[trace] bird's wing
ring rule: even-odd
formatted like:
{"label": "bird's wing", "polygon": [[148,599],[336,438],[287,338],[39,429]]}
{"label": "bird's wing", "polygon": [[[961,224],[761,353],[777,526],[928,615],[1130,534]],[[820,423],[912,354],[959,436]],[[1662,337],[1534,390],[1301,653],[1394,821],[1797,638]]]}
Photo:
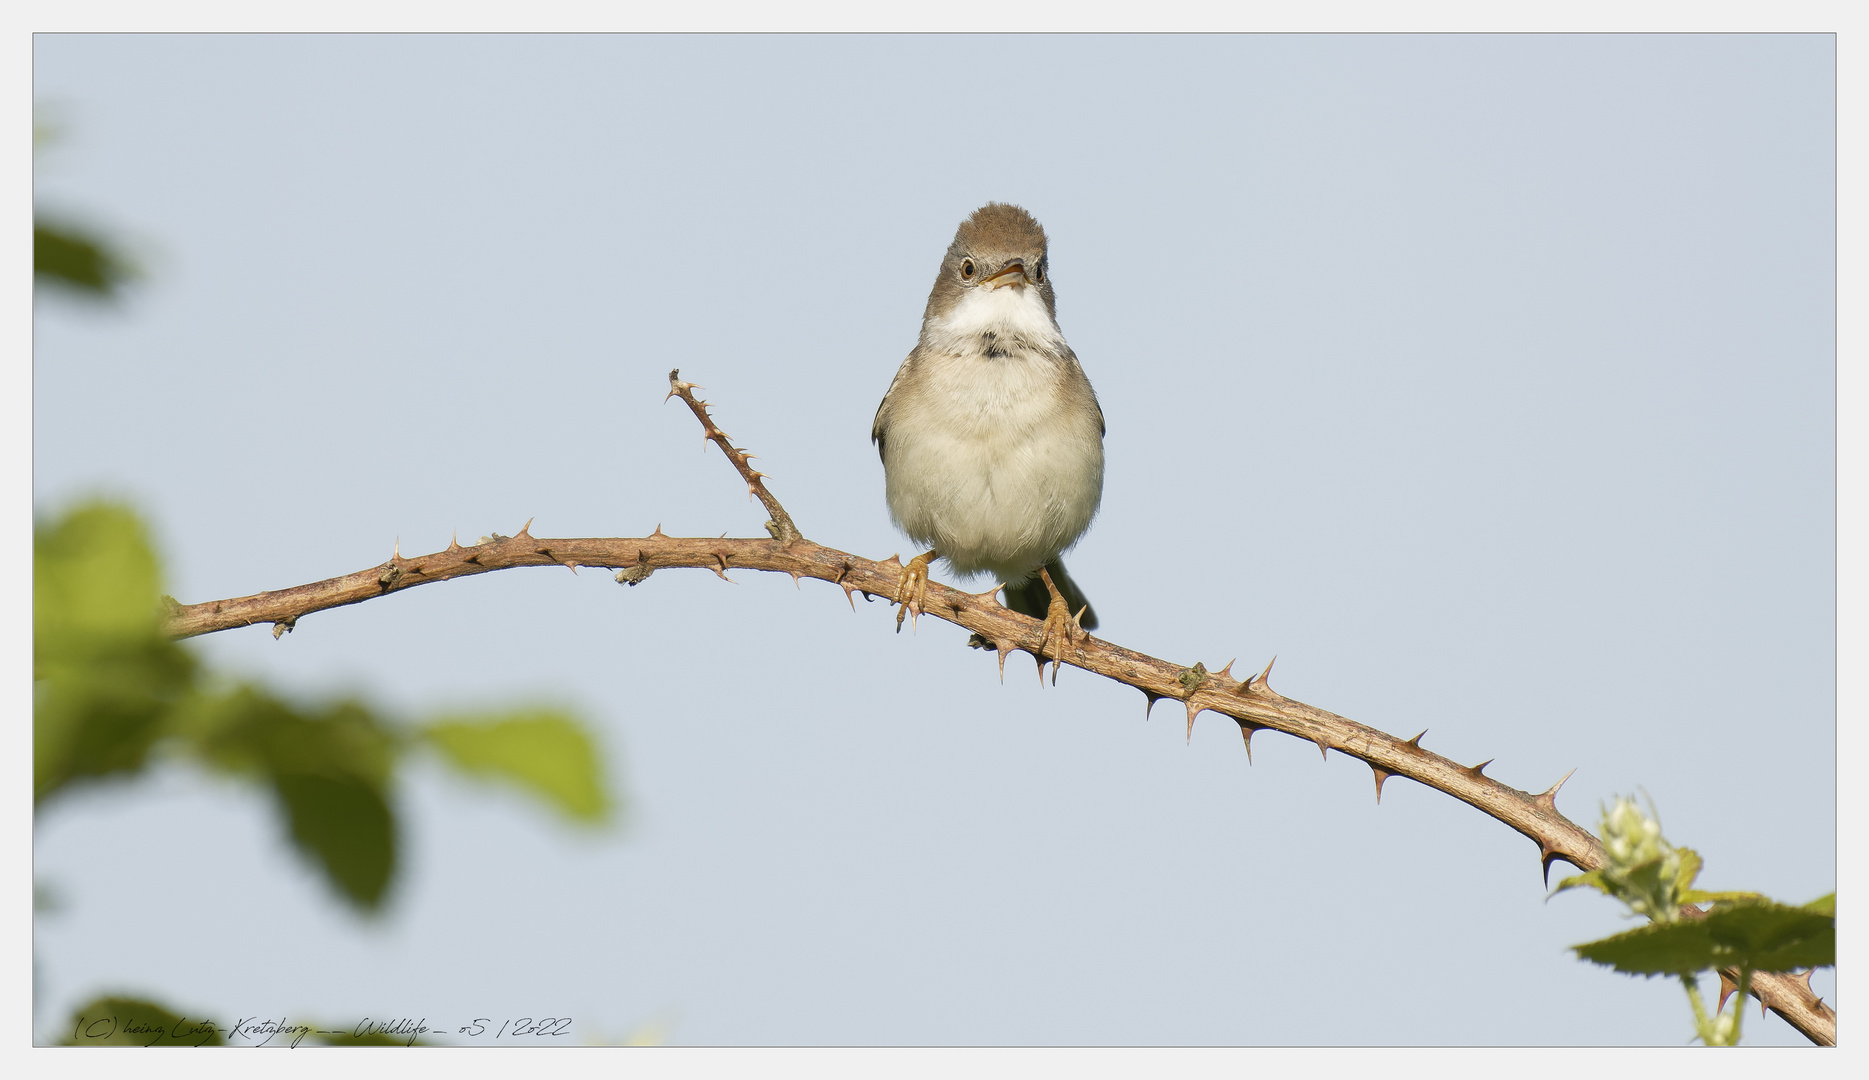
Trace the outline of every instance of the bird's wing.
{"label": "bird's wing", "polygon": [[1084,381],[1084,388],[1089,395],[1093,406],[1096,410],[1099,418],[1100,436],[1107,435],[1107,423],[1095,394],[1094,388],[1090,385],[1074,352],[1068,345],[1064,345],[1063,349],[1072,368],[1076,370],[1080,379]]}
{"label": "bird's wing", "polygon": [[877,409],[872,426],[872,440],[876,443],[880,459],[886,460],[884,453],[891,401],[893,395],[915,362],[916,354],[912,350],[898,370]]}

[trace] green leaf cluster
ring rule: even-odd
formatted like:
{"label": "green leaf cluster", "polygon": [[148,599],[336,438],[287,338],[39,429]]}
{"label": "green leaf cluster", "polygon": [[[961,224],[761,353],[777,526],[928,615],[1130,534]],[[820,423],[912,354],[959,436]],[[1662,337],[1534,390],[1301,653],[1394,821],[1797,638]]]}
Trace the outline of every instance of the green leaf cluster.
{"label": "green leaf cluster", "polygon": [[400,842],[394,795],[398,768],[411,752],[426,750],[467,775],[509,784],[574,822],[596,824],[610,817],[613,805],[593,739],[572,714],[537,707],[441,718],[425,726],[398,725],[359,699],[302,705],[256,684],[211,680],[185,647],[165,637],[159,567],[142,524],[126,507],[96,501],[35,528],[34,685],[34,793],[38,805],[87,782],[139,773],[160,751],[251,783],[272,794],[296,848],[312,860],[342,897],[363,911],[379,909],[394,876]]}
{"label": "green leaf cluster", "polygon": [[[1753,974],[1830,966],[1835,964],[1835,893],[1800,907],[1782,904],[1751,892],[1708,892],[1692,888],[1703,862],[1693,849],[1675,847],[1662,836],[1659,822],[1627,798],[1618,798],[1613,807],[1604,808],[1601,833],[1606,861],[1601,868],[1564,879],[1552,893],[1588,886],[1623,901],[1633,913],[1650,917],[1648,926],[1573,947],[1579,958],[1629,974],[1674,976],[1681,980],[1694,1014],[1697,1036],[1708,1046],[1734,1046],[1740,1039],[1741,1009],[1724,1016],[1717,1002],[1710,1015],[1698,990],[1698,974],[1713,968],[1737,970],[1735,989],[1742,1006]],[[1712,904],[1699,918],[1687,905]]]}

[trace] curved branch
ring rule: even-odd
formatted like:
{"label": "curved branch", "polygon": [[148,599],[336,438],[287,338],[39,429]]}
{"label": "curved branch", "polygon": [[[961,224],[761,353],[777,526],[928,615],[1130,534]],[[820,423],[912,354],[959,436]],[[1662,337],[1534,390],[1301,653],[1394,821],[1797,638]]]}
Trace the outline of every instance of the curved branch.
{"label": "curved branch", "polygon": [[[997,650],[1002,679],[1006,655],[1021,650],[1038,658],[1040,679],[1046,661],[1078,667],[1141,690],[1150,709],[1162,698],[1183,704],[1189,734],[1199,713],[1216,712],[1238,723],[1250,758],[1253,733],[1268,729],[1314,742],[1325,756],[1333,749],[1372,767],[1378,802],[1386,779],[1399,776],[1418,782],[1469,804],[1534,841],[1548,880],[1550,863],[1560,859],[1586,871],[1603,866],[1603,851],[1597,838],[1556,811],[1555,798],[1563,779],[1536,796],[1483,775],[1487,762],[1467,767],[1421,747],[1421,734],[1407,741],[1277,693],[1269,685],[1270,664],[1259,674],[1237,681],[1228,667],[1211,673],[1200,662],[1186,668],[1085,634],[1041,654],[1040,622],[999,605],[992,592],[972,594],[929,581],[922,612],[970,630]],[[276,637],[313,612],[360,602],[428,583],[516,567],[558,565],[615,568],[619,582],[636,585],[660,569],[705,568],[724,578],[733,569],[765,571],[824,581],[842,588],[854,608],[854,594],[895,598],[903,567],[896,556],[878,562],[805,540],[745,461],[749,455],[734,449],[673,371],[670,392],[687,403],[772,514],[771,538],[676,538],[657,531],[643,538],[535,538],[525,526],[516,534],[407,559],[397,553],[383,565],[290,589],[172,608],[166,626],[172,637],[188,637],[242,626],[271,623]],[[1815,1043],[1835,1045],[1835,1013],[1810,990],[1805,976],[1754,974],[1751,993]]]}

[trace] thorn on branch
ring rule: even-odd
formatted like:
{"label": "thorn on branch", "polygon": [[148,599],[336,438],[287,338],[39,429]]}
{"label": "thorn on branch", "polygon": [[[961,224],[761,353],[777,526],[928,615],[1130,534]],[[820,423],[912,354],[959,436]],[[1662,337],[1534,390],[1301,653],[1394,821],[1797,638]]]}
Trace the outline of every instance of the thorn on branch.
{"label": "thorn on branch", "polygon": [[1573,769],[1543,793],[1535,797],[1533,802],[1556,813],[1555,800],[1558,791],[1576,770]]}
{"label": "thorn on branch", "polygon": [[1013,649],[1013,643],[1010,639],[994,640],[993,645],[996,650],[1000,680],[1003,686],[1004,680],[1004,666],[1007,657]]}
{"label": "thorn on branch", "polygon": [[1377,803],[1379,804],[1382,796],[1383,786],[1386,781],[1392,774],[1378,767],[1372,766],[1374,777]]}
{"label": "thorn on branch", "polygon": [[1547,841],[1540,840],[1540,852],[1544,887],[1549,888],[1549,871],[1551,864],[1559,858],[1563,858],[1567,861],[1572,861],[1569,856],[1565,855],[1549,845]]}
{"label": "thorn on branch", "polygon": [[1462,770],[1469,775],[1477,779],[1483,778],[1483,770],[1496,759],[1489,759],[1476,765]]}
{"label": "thorn on branch", "polygon": [[1263,671],[1241,683],[1240,683],[1235,692],[1243,695],[1261,691],[1270,691],[1269,682],[1269,674],[1276,661],[1276,654],[1268,663]]}
{"label": "thorn on branch", "polygon": [[1424,729],[1416,735],[1403,744],[1419,752],[1422,751],[1421,740],[1428,729]]}
{"label": "thorn on branch", "polygon": [[1251,739],[1254,732],[1260,729],[1260,726],[1241,721],[1240,726],[1250,767],[1252,760]]}
{"label": "thorn on branch", "polygon": [[1191,745],[1191,735],[1196,717],[1204,708],[1191,699],[1186,702],[1187,713],[1185,745]]}
{"label": "thorn on branch", "polygon": [[1153,706],[1157,701],[1162,700],[1165,695],[1157,694],[1145,689],[1141,690],[1145,697],[1145,722],[1151,718],[1152,710]]}

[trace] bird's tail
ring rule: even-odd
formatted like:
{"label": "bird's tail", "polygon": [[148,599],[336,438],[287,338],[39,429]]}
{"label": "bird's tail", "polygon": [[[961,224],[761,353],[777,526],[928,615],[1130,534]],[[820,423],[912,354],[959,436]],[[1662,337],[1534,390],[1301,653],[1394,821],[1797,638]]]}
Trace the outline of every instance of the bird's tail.
{"label": "bird's tail", "polygon": [[[1048,613],[1050,597],[1043,580],[1035,574],[1022,584],[1009,586],[1005,589],[1006,607],[1042,621]],[[1067,574],[1061,559],[1054,559],[1044,566],[1072,612],[1085,609],[1079,624],[1086,630],[1095,630],[1099,624],[1094,609],[1088,608],[1088,601],[1079,587]]]}

